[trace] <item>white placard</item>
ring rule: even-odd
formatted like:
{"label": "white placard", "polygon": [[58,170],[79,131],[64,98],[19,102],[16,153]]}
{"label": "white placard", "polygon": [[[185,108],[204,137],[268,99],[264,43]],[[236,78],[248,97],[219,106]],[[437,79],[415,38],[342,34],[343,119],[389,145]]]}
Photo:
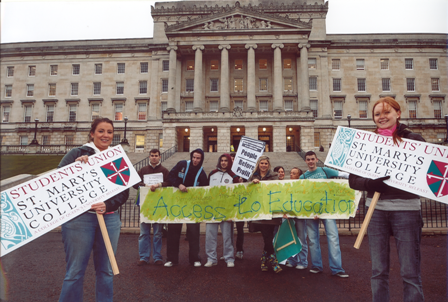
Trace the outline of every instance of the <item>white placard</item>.
{"label": "white placard", "polygon": [[144,183],[147,185],[152,185],[160,183],[164,182],[163,181],[163,173],[155,173],[153,174],[146,174],[142,177],[144,177]]}
{"label": "white placard", "polygon": [[238,148],[238,150],[233,163],[232,170],[235,174],[245,179],[249,179],[256,166],[257,160],[264,152],[266,143],[265,142],[253,139],[246,136],[242,136]]}

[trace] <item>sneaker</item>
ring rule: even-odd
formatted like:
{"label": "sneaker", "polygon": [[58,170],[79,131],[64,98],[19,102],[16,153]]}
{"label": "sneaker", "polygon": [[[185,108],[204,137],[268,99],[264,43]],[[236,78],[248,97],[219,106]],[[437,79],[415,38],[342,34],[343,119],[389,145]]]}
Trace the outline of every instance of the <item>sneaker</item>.
{"label": "sneaker", "polygon": [[238,258],[242,260],[243,258],[243,251],[238,251],[236,254],[236,258]]}
{"label": "sneaker", "polygon": [[219,261],[220,260],[225,260],[224,256],[220,257]]}
{"label": "sneaker", "polygon": [[302,265],[298,265],[294,268],[301,270],[303,270],[307,268],[307,267]]}
{"label": "sneaker", "polygon": [[310,273],[319,274],[317,273],[322,273],[322,271],[316,268],[312,268],[314,269],[310,269]]}
{"label": "sneaker", "polygon": [[201,267],[201,265],[202,265],[200,261],[196,261],[196,263],[195,261],[193,265],[195,266],[193,267]]}
{"label": "sneaker", "polygon": [[178,265],[170,261],[167,262],[163,265],[166,267],[170,267]]}
{"label": "sneaker", "polygon": [[286,263],[286,267],[293,267],[293,265],[288,262]]}
{"label": "sneaker", "polygon": [[[217,263],[209,261],[208,260],[204,266],[205,267],[209,267],[216,266],[217,264]],[[200,262],[196,262],[195,262],[195,267],[196,265],[196,263],[199,263],[198,267],[199,265],[200,267]]]}
{"label": "sneaker", "polygon": [[335,276],[343,278],[347,278],[350,276],[345,272],[337,272],[339,273],[332,275]]}
{"label": "sneaker", "polygon": [[228,263],[227,261],[227,267],[229,268],[233,268],[234,266],[234,262],[229,261]]}
{"label": "sneaker", "polygon": [[137,266],[144,266],[149,264],[149,263],[143,260],[140,260],[137,264]]}
{"label": "sneaker", "polygon": [[161,260],[156,260],[154,263],[154,265],[158,265],[159,266],[163,264],[163,261]]}

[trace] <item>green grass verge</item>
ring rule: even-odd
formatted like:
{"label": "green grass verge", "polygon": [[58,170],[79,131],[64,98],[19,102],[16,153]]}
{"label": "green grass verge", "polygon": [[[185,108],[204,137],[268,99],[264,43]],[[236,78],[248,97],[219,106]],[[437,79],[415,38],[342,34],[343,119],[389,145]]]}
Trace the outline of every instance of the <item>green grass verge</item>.
{"label": "green grass verge", "polygon": [[29,174],[36,175],[56,168],[59,163],[63,157],[63,155],[0,155],[1,161],[1,180],[5,179],[21,174]]}

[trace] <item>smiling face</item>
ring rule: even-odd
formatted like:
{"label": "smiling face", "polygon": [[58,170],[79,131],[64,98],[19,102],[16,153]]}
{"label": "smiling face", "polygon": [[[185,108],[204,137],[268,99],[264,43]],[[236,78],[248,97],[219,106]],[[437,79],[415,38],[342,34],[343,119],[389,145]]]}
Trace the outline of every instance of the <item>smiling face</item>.
{"label": "smiling face", "polygon": [[221,169],[225,171],[227,169],[228,165],[228,161],[227,157],[223,156],[222,156],[220,160],[220,163]]}
{"label": "smiling face", "polygon": [[112,143],[113,135],[114,130],[112,125],[106,122],[102,122],[98,124],[93,133],[91,131],[90,135],[91,139],[97,148],[101,151],[103,151],[107,149],[110,145]]}
{"label": "smiling face", "polygon": [[269,168],[269,164],[268,160],[261,160],[259,164],[259,169],[262,174],[266,174]]}
{"label": "smiling face", "polygon": [[313,171],[317,169],[317,164],[318,160],[316,156],[314,155],[306,155],[306,156],[305,160],[308,166],[309,170],[309,171]]}
{"label": "smiling face", "polygon": [[278,171],[278,178],[279,180],[283,180],[285,176],[285,172],[283,168],[280,168]]}
{"label": "smiling face", "polygon": [[292,169],[290,173],[290,179],[299,179],[300,175],[300,173],[298,169]]}
{"label": "smiling face", "polygon": [[374,121],[378,128],[381,129],[392,129],[396,124],[397,126],[397,122],[401,115],[401,111],[397,111],[389,105],[387,103],[381,102],[376,105],[374,109]]}

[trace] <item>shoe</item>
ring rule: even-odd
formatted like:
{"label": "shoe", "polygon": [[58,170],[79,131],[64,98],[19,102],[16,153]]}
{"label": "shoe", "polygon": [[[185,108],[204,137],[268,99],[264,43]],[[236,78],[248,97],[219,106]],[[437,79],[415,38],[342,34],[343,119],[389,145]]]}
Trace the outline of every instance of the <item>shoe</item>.
{"label": "shoe", "polygon": [[295,268],[299,270],[303,270],[307,268],[306,266],[299,265],[298,264]]}
{"label": "shoe", "polygon": [[193,265],[195,266],[193,267],[201,267],[201,265],[202,265],[200,261],[196,261],[196,263],[195,261]]}
{"label": "shoe", "polygon": [[[208,260],[204,266],[205,267],[209,267],[216,266],[217,264],[217,263],[209,261]],[[196,267],[196,263],[199,263],[200,265],[200,262],[196,262],[195,261],[195,265]],[[200,266],[199,264],[198,266]]]}
{"label": "shoe", "polygon": [[238,258],[242,260],[243,258],[243,251],[238,251],[236,254],[236,258]]}
{"label": "shoe", "polygon": [[170,261],[166,262],[164,265],[165,267],[169,267],[176,266],[179,264],[175,263],[174,263]]}
{"label": "shoe", "polygon": [[225,260],[224,256],[220,257],[219,261],[220,260]]}
{"label": "shoe", "polygon": [[271,265],[271,266],[275,273],[278,273],[282,271],[282,269],[279,264],[278,262],[275,254],[271,254],[268,258],[268,260]]}
{"label": "shoe", "polygon": [[268,266],[266,265],[267,257],[267,252],[265,251],[264,250],[261,258],[261,271],[266,272],[268,271]]}
{"label": "shoe", "polygon": [[347,278],[350,276],[345,272],[337,272],[339,273],[332,275],[335,276],[343,278]]}
{"label": "shoe", "polygon": [[137,266],[144,266],[149,264],[149,263],[143,260],[140,260],[137,264]]}
{"label": "shoe", "polygon": [[321,273],[323,272],[316,268],[312,268],[314,269],[310,269],[310,273],[319,274],[317,273]]}
{"label": "shoe", "polygon": [[155,262],[154,260],[154,265],[159,265],[157,266],[163,265],[163,261],[161,260],[156,260]]}
{"label": "shoe", "polygon": [[292,269],[293,265],[288,262],[286,264],[286,267],[291,267]]}
{"label": "shoe", "polygon": [[234,266],[234,262],[229,261],[228,263],[227,261],[227,267],[229,268],[233,268]]}

